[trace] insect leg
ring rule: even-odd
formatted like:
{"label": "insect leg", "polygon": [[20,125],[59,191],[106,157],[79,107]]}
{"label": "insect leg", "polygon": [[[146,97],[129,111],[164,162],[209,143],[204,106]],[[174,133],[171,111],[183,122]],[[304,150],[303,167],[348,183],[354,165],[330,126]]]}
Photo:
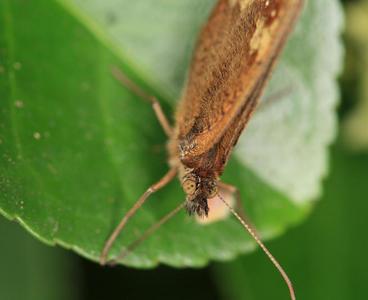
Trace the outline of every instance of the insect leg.
{"label": "insect leg", "polygon": [[148,94],[139,87],[132,81],[120,70],[116,67],[112,67],[112,74],[122,85],[126,87],[135,94],[145,100],[151,103],[153,109],[159,122],[167,136],[170,137],[173,131],[171,126],[167,118],[164,113],[158,100],[153,96]]}
{"label": "insect leg", "polygon": [[291,94],[292,94],[293,90],[293,87],[291,86],[286,86],[281,89],[273,93],[263,97],[262,101],[260,102],[258,106],[257,111],[260,111],[265,109],[269,106],[276,102],[280,101]]}
{"label": "insect leg", "polygon": [[138,200],[125,215],[121,220],[119,224],[115,229],[105,244],[102,252],[100,258],[100,264],[103,265],[106,263],[106,259],[109,251],[114,242],[129,220],[137,211],[144,203],[150,195],[157,191],[169,183],[175,176],[177,172],[176,168],[171,168],[159,181],[147,189],[144,193]]}
{"label": "insect leg", "polygon": [[127,248],[122,251],[117,257],[112,260],[107,262],[108,265],[115,265],[118,261],[123,259],[125,257],[130,253],[145,240],[150,236],[164,224],[177,214],[185,205],[185,201],[178,206],[163,217],[150,227],[136,240],[127,246]]}

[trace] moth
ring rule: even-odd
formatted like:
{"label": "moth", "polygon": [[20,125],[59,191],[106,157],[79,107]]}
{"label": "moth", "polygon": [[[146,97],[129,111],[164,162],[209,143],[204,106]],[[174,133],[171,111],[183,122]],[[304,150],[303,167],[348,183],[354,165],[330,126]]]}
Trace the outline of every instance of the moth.
{"label": "moth", "polygon": [[122,83],[141,97],[150,101],[157,116],[168,138],[168,161],[171,168],[158,182],[149,187],[122,219],[120,223],[107,241],[101,255],[101,263],[105,264],[111,246],[128,221],[142,205],[150,195],[160,189],[177,176],[186,195],[185,202],[153,226],[143,237],[146,237],[183,207],[191,214],[206,217],[209,212],[208,202],[216,196],[222,200],[264,251],[280,272],[289,287],[291,298],[296,299],[292,285],[286,273],[260,240],[252,227],[245,222],[241,215],[226,202],[219,191],[226,190],[237,193],[236,187],[221,182],[220,177],[223,172],[233,148],[256,108],[265,85],[283,46],[292,29],[302,7],[302,0],[218,0],[207,22],[200,33],[194,53],[185,88],[176,110],[175,126],[171,127],[159,105],[158,101],[141,90],[123,74],[115,69],[114,74]]}

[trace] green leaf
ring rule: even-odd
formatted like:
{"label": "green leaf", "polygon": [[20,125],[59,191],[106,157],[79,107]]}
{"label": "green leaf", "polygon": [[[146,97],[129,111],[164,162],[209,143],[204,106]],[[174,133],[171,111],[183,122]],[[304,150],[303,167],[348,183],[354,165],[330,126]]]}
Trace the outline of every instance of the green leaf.
{"label": "green leaf", "polygon": [[[106,239],[122,216],[150,184],[158,180],[167,170],[165,145],[166,139],[149,105],[129,92],[112,78],[109,70],[112,65],[118,66],[141,86],[161,97],[166,112],[171,115],[182,86],[196,34],[215,1],[150,2],[144,1],[36,1],[6,0],[0,8],[0,54],[1,60],[0,89],[2,97],[0,104],[0,211],[9,218],[17,220],[38,238],[49,244],[59,244],[72,249],[84,256],[96,260]],[[335,77],[340,65],[341,48],[338,37],[341,29],[341,13],[335,0],[321,2],[309,1],[302,18],[285,52],[268,90],[270,96],[291,86],[290,95],[264,106],[252,121],[224,175],[224,180],[240,187],[249,216],[266,239],[281,233],[286,227],[301,221],[309,210],[309,201],[318,194],[320,181],[325,172],[327,145],[331,142],[335,128],[334,106],[337,99]],[[208,226],[199,225],[182,211],[125,259],[124,264],[150,268],[160,262],[175,266],[202,266],[210,259],[226,260],[254,248],[254,244],[233,218]],[[176,180],[148,201],[119,238],[111,252],[112,257],[125,245],[137,238],[145,229],[181,202],[185,196]],[[326,40],[330,48],[326,52]]]}

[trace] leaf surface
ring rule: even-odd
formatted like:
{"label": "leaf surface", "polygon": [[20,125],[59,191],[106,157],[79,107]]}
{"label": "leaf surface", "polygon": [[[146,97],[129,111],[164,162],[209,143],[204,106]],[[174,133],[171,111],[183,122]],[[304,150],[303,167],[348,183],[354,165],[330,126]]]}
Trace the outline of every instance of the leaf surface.
{"label": "leaf surface", "polygon": [[[9,218],[17,220],[38,238],[50,244],[59,244],[72,249],[84,256],[96,260],[106,239],[126,211],[150,185],[159,179],[167,170],[165,137],[149,105],[118,84],[110,74],[111,65],[118,66],[143,88],[159,96],[167,113],[171,115],[182,86],[197,32],[205,21],[214,1],[96,1],[47,1],[27,2],[19,0],[5,0],[0,9],[0,91],[2,96],[0,106],[0,211]],[[224,175],[224,180],[240,187],[248,215],[265,238],[275,237],[291,225],[301,221],[309,210],[311,200],[317,196],[321,179],[326,171],[327,147],[334,135],[337,92],[335,78],[340,66],[341,48],[338,38],[341,30],[341,13],[335,0],[322,2],[309,1],[301,20],[288,44],[267,91],[265,99],[291,87],[288,95],[264,105],[246,130]],[[211,259],[227,260],[254,248],[254,244],[233,218],[207,226],[201,226],[182,211],[125,259],[124,264],[150,268],[160,262],[175,266],[203,266]],[[150,199],[131,222],[110,251],[113,257],[125,245],[134,240],[149,226],[181,202],[185,196],[176,180]],[[328,53],[325,48],[326,38],[329,46]]]}

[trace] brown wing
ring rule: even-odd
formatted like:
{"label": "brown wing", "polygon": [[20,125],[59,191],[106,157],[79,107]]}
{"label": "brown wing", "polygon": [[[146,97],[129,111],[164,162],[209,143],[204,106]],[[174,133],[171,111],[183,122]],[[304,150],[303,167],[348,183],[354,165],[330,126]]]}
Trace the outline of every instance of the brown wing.
{"label": "brown wing", "polygon": [[[302,5],[302,0],[219,0],[211,15],[209,20],[201,32],[194,55],[186,87],[177,111],[176,119],[178,139],[183,161],[198,160],[199,156],[204,154],[216,144],[221,142],[223,147],[235,143],[255,107],[264,84],[269,76],[273,64],[281,49]],[[238,123],[234,125],[236,119]]]}

